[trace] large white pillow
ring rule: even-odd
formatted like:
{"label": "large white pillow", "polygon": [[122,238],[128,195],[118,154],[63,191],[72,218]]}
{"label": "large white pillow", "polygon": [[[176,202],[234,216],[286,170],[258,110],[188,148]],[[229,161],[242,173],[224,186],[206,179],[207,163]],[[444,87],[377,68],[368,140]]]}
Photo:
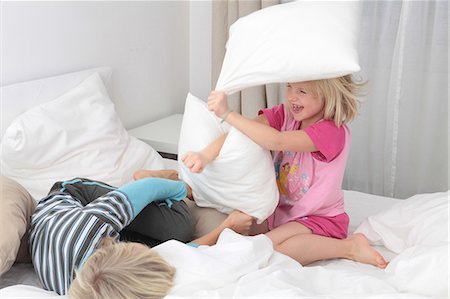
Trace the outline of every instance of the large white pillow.
{"label": "large white pillow", "polygon": [[319,79],[338,77],[359,71],[357,48],[357,38],[359,30],[359,6],[358,1],[299,1],[273,6],[258,11],[237,20],[230,28],[226,52],[216,88],[229,94],[251,86],[270,83],[296,82]]}
{"label": "large white pillow", "polygon": [[41,104],[55,99],[78,85],[84,80],[95,72],[99,73],[108,93],[112,96],[112,68],[108,67],[99,67],[96,68],[50,77],[13,84],[0,87],[1,101],[1,109],[2,109],[0,121],[0,138],[2,137],[6,129],[16,117],[30,109]]}
{"label": "large white pillow", "polygon": [[227,131],[228,127],[221,124],[219,119],[210,112],[205,103],[192,95],[188,94],[186,101],[180,136],[178,153],[180,169],[180,178],[188,183],[192,188],[196,204],[201,207],[212,207],[223,213],[229,213],[235,209],[240,210],[262,221],[272,214],[278,203],[278,189],[276,183],[274,169],[270,152],[262,148],[236,129],[231,128],[218,157],[212,162],[200,173],[192,173],[184,165],[181,160],[181,156],[188,151],[199,151],[218,137]]}
{"label": "large white pillow", "polygon": [[117,114],[100,77],[98,73],[94,73],[77,86],[53,101],[47,102],[31,109],[17,117],[6,130],[1,143],[0,153],[1,173],[17,181],[27,189],[36,200],[43,198],[55,181],[69,179],[76,177],[86,177],[91,179],[103,181],[112,185],[119,186],[131,181],[133,172],[140,168],[164,168],[164,163],[160,155],[148,145],[129,135],[123,126]]}

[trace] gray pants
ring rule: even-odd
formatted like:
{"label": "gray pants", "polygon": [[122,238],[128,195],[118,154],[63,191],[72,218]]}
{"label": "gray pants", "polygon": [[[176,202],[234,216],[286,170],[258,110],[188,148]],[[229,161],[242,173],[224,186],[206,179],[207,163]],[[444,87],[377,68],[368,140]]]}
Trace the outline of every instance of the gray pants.
{"label": "gray pants", "polygon": [[[135,218],[131,223],[120,232],[121,240],[144,243],[150,246],[154,246],[171,239],[175,239],[183,242],[187,242],[191,241],[193,236],[195,227],[194,220],[188,207],[184,201],[174,201],[170,209],[165,202],[160,201],[158,202],[153,202],[145,207]],[[64,182],[56,182],[51,189],[50,193],[61,192],[65,192],[70,193],[73,197],[78,199],[84,206],[101,196],[117,188],[104,183],[82,178],[74,179],[83,182],[93,182],[100,183],[91,185],[79,183],[64,185]]]}
{"label": "gray pants", "polygon": [[121,240],[139,242],[144,243],[150,246],[154,246],[158,244],[171,239],[175,239],[184,242],[190,242],[194,233],[194,221],[189,208],[184,201],[174,201],[170,209],[165,202],[154,202],[146,206],[129,225],[120,232]]}

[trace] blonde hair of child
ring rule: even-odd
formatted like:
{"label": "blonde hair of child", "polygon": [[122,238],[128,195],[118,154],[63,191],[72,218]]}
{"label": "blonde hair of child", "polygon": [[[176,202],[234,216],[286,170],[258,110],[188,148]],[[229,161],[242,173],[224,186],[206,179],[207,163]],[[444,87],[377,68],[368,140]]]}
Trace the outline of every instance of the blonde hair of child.
{"label": "blonde hair of child", "polygon": [[164,298],[172,286],[175,273],[175,269],[166,262],[158,253],[153,250],[136,250],[135,243],[120,242],[116,243],[112,239],[108,238],[103,241],[99,249],[96,250],[93,255],[88,258],[80,270],[76,272],[76,276],[69,290],[69,297],[73,299],[103,299],[107,298],[124,299]]}
{"label": "blonde hair of child", "polygon": [[365,82],[359,83],[356,82],[350,74],[342,77],[310,81],[317,95],[325,101],[324,110],[324,119],[329,120],[333,120],[338,127],[351,121],[357,116],[360,103],[358,96],[360,95],[362,87],[366,84]]}

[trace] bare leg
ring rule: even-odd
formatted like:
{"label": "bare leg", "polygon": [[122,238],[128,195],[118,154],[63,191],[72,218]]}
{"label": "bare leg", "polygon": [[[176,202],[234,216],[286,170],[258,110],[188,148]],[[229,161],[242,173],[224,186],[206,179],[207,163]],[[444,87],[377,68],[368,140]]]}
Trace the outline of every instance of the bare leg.
{"label": "bare leg", "polygon": [[172,169],[154,170],[148,170],[142,169],[137,171],[133,174],[133,178],[136,180],[143,179],[141,178],[153,177],[169,179],[174,180],[179,180],[178,173],[177,171]]}
{"label": "bare leg", "polygon": [[247,235],[249,232],[253,221],[252,217],[240,211],[234,210],[220,225],[210,232],[203,236],[199,238],[192,241],[194,243],[201,245],[212,245],[216,243],[219,236],[225,228],[229,228],[240,234]]}
{"label": "bare leg", "polygon": [[302,224],[295,222],[290,222],[271,231],[267,235],[274,244],[274,249],[295,259],[303,265],[307,265],[313,262],[321,260],[337,258],[344,258],[367,264],[370,264],[382,268],[386,267],[387,263],[383,257],[374,249],[370,245],[366,237],[362,234],[355,234],[346,239],[341,240],[312,234],[310,230]]}
{"label": "bare leg", "polygon": [[[177,171],[172,169],[154,170],[148,170],[142,169],[137,171],[133,174],[133,179],[137,180],[150,177],[163,178],[178,181],[179,179],[178,173]],[[187,197],[191,200],[193,200],[192,189],[186,182],[185,185],[186,183]]]}

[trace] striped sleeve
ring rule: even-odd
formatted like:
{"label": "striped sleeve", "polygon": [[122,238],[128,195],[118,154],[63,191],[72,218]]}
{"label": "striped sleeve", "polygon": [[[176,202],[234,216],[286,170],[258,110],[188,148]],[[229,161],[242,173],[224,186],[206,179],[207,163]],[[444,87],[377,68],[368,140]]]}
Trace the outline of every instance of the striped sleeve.
{"label": "striped sleeve", "polygon": [[84,212],[83,206],[79,202],[68,195],[62,194],[57,194],[46,199],[39,203],[35,213],[32,218],[30,230],[30,248],[33,264],[37,275],[45,289],[54,291],[61,295],[66,294],[74,277],[74,270],[88,257],[93,253],[102,239],[108,236],[115,238],[118,237],[118,232],[114,230],[113,226],[103,221],[96,215]]}
{"label": "striped sleeve", "polygon": [[96,199],[84,207],[83,210],[86,213],[94,215],[106,223],[112,225],[114,229],[118,232],[122,230],[126,226],[134,219],[133,209],[131,204],[129,200],[126,195],[121,192],[116,190],[108,193],[103,196]]}

